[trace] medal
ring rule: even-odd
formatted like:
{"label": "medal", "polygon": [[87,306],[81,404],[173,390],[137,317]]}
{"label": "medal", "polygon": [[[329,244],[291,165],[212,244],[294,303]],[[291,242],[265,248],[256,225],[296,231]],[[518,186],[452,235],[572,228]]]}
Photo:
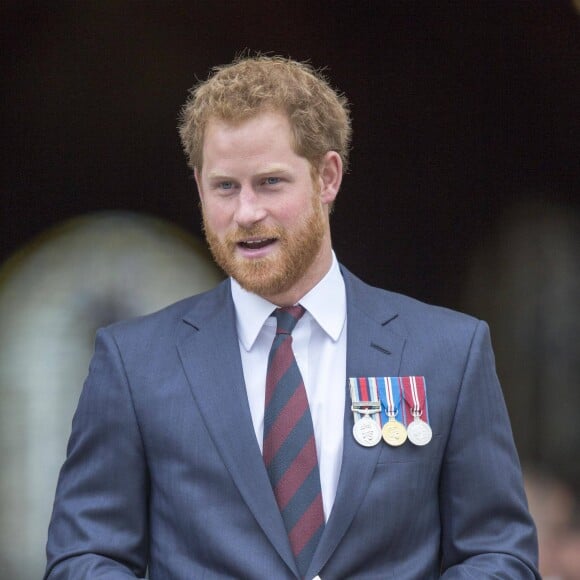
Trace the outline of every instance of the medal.
{"label": "medal", "polygon": [[350,391],[352,403],[351,407],[354,417],[353,435],[356,442],[365,447],[371,447],[377,445],[381,440],[380,417],[381,405],[378,396],[376,381],[373,377],[366,378],[363,377],[359,378],[349,378]]}
{"label": "medal", "polygon": [[396,378],[388,377],[381,380],[382,386],[380,393],[380,397],[385,409],[388,420],[383,424],[382,433],[383,440],[388,444],[395,447],[403,444],[407,440],[407,435],[405,427],[403,423],[396,418],[401,415],[401,399],[399,382]]}
{"label": "medal", "polygon": [[428,424],[417,416],[413,420],[407,427],[407,434],[409,439],[414,445],[421,446],[428,444],[432,438],[432,430]]}
{"label": "medal", "polygon": [[356,441],[361,445],[367,447],[372,447],[379,443],[381,438],[381,430],[377,423],[366,414],[362,419],[356,421],[353,427],[353,434]]}
{"label": "medal", "polygon": [[420,418],[423,414],[423,408],[426,407],[426,395],[424,378],[419,376],[412,376],[403,378],[403,388],[408,404],[412,399],[412,405],[410,408],[410,413],[413,419],[408,425],[407,432],[409,440],[416,446],[423,446],[429,443],[432,438],[432,430],[428,423]]}
{"label": "medal", "polygon": [[393,417],[390,417],[383,427],[382,434],[384,441],[391,446],[400,446],[407,440],[407,433],[404,425]]}

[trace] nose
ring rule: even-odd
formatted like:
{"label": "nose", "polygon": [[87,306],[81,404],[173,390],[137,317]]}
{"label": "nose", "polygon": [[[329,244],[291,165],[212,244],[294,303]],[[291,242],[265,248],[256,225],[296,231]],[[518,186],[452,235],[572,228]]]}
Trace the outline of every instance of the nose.
{"label": "nose", "polygon": [[243,186],[237,198],[237,205],[234,218],[237,224],[241,227],[247,228],[252,226],[265,218],[267,213],[260,196],[254,190],[251,186]]}

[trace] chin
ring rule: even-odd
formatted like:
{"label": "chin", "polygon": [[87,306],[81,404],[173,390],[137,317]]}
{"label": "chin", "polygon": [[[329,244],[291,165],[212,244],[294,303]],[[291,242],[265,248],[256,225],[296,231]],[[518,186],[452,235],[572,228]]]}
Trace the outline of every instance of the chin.
{"label": "chin", "polygon": [[228,272],[244,289],[253,293],[263,296],[275,295],[283,292],[292,286],[295,276],[289,276],[287,272],[278,270],[273,260],[253,260],[251,264],[245,264],[241,267],[235,268]]}

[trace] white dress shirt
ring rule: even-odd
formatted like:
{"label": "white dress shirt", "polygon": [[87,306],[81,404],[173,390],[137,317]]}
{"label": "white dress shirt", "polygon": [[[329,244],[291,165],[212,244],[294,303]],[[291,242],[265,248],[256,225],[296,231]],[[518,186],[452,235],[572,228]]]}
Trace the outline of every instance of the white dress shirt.
{"label": "white dress shirt", "polygon": [[[346,296],[344,282],[334,253],[330,269],[323,279],[298,302],[307,310],[292,332],[294,353],[304,381],[313,422],[319,464],[324,512],[327,521],[334,502],[341,466],[343,443],[343,423],[345,403],[346,367]],[[248,399],[255,433],[261,450],[263,435],[265,388],[268,356],[275,335],[276,321],[271,314],[277,306],[257,295],[246,291],[232,278],[232,295],[235,307],[238,338]]]}

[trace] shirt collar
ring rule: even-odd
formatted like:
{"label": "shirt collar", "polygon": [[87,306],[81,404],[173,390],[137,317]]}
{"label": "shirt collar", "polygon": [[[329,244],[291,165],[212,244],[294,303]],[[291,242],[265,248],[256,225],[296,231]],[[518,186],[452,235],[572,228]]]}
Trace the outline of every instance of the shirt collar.
{"label": "shirt collar", "polygon": [[[318,284],[313,288],[299,301],[318,324],[333,341],[337,341],[342,331],[346,317],[346,295],[344,283],[334,251],[330,269]],[[251,349],[266,320],[277,306],[263,298],[242,288],[236,280],[231,279],[231,291],[236,313],[236,320],[239,339],[247,352]]]}

